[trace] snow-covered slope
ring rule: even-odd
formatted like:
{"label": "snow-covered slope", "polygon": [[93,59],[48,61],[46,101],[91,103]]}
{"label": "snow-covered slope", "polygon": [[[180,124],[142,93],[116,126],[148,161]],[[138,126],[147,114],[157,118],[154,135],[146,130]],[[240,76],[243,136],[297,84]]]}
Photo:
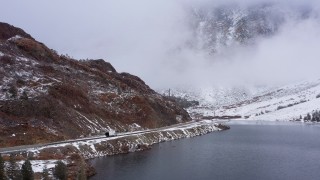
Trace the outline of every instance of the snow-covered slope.
{"label": "snow-covered slope", "polygon": [[[320,95],[320,80],[316,80],[312,81],[306,81],[290,85],[280,87],[269,90],[261,91],[246,97],[244,100],[237,101],[237,98],[241,99],[243,94],[231,94],[226,92],[228,91],[224,91],[225,95],[229,95],[228,99],[234,99],[233,104],[232,102],[226,103],[225,102],[222,106],[218,106],[211,104],[206,105],[202,104],[201,106],[189,108],[188,110],[192,115],[213,116],[240,116],[244,118],[255,120],[293,120],[300,119],[300,116],[305,116],[306,114],[316,110],[320,110],[320,98],[316,96]],[[236,96],[240,95],[240,97]]]}
{"label": "snow-covered slope", "polygon": [[[189,108],[188,110],[192,117],[211,116],[234,116],[252,119],[277,120],[292,120],[318,109],[320,100],[315,97],[320,93],[319,80],[307,81],[281,87],[268,85],[268,83],[273,82],[275,78],[271,78],[267,82],[262,82],[258,79],[251,82],[247,78],[255,75],[248,72],[249,69],[256,67],[256,65],[245,67],[243,72],[250,74],[243,77],[233,70],[228,71],[228,65],[221,67],[213,62],[211,71],[217,71],[220,67],[223,72],[225,68],[231,78],[231,82],[221,73],[212,74],[212,77],[208,75],[199,78],[199,84],[226,84],[230,87],[223,85],[222,87],[215,85],[203,88],[201,87],[194,88],[186,87],[171,90],[171,95],[182,97],[188,100],[199,101],[200,106]],[[296,22],[305,21],[311,18],[318,21],[318,11],[313,7],[306,5],[304,6],[295,4],[265,3],[259,2],[246,5],[233,4],[215,5],[196,8],[192,9],[191,18],[194,37],[193,41],[190,43],[193,48],[208,52],[208,62],[215,61],[231,61],[236,60],[235,69],[244,64],[247,57],[221,58],[227,56],[244,47],[254,47],[262,41],[278,35],[291,22]],[[259,83],[265,85],[261,87],[243,85],[239,87],[243,80],[252,84]],[[280,66],[280,63],[273,61],[274,67]],[[268,63],[269,58],[261,59]],[[265,67],[263,63],[260,67]],[[276,56],[274,59],[281,58]]]}
{"label": "snow-covered slope", "polygon": [[[245,86],[239,87],[227,87],[221,86],[219,87],[213,86],[209,87],[203,87],[205,88],[197,87],[198,88],[190,87],[183,87],[172,89],[170,89],[170,95],[172,96],[181,97],[190,101],[199,101],[201,107],[208,107],[216,109],[222,106],[231,105],[235,103],[250,99],[255,95],[262,92],[267,88],[263,87],[248,87],[250,86],[244,87]],[[160,90],[159,92],[164,95],[168,95],[169,91],[167,90]]]}

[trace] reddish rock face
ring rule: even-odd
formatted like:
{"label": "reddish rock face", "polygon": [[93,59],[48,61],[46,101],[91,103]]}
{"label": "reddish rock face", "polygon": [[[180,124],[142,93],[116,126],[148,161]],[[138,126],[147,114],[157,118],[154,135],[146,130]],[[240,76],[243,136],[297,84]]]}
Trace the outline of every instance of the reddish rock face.
{"label": "reddish rock face", "polygon": [[33,39],[30,35],[19,29],[5,23],[0,23],[0,140],[0,147],[28,144],[40,143],[86,136],[96,134],[102,134],[110,128],[120,131],[127,131],[138,126],[145,128],[154,128],[178,123],[177,117],[182,117],[182,121],[190,121],[189,114],[175,103],[163,97],[154,91],[139,78],[128,73],[118,73],[111,64],[102,60],[95,60],[79,61],[63,55],[58,55],[55,51],[50,49],[43,44]]}

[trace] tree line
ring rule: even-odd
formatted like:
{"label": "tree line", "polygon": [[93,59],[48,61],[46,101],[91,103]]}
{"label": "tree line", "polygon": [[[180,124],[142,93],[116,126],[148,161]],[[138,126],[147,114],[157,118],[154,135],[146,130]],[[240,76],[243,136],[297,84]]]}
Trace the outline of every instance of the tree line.
{"label": "tree line", "polygon": [[[7,163],[4,160],[1,154],[0,155],[0,180],[34,180],[34,172],[32,168],[32,165],[29,159],[25,160],[20,169],[19,165],[15,162],[14,158],[14,155],[11,154]],[[53,177],[54,177],[59,180],[66,180],[67,178],[67,167],[65,163],[61,161],[57,161],[55,166],[52,172]],[[49,180],[49,171],[47,167],[45,166],[42,172],[42,179],[45,180]],[[86,179],[86,176],[81,178],[79,175],[77,179]]]}
{"label": "tree line", "polygon": [[320,122],[320,111],[316,110],[317,111],[313,111],[311,114],[309,113],[305,116],[304,117],[300,116],[300,119],[303,119],[305,121]]}

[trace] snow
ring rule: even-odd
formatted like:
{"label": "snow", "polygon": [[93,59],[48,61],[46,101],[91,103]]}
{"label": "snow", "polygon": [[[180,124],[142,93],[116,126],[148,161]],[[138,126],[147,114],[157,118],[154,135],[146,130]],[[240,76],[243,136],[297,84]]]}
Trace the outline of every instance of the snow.
{"label": "snow", "polygon": [[[142,144],[146,144],[146,140],[144,134],[153,133],[158,133],[159,136],[163,136],[161,133],[168,133],[172,136],[169,139],[164,137],[164,140],[168,140],[174,137],[178,137],[180,138],[184,137],[173,132],[179,130],[187,137],[191,137],[197,135],[219,130],[219,128],[215,127],[217,121],[209,120],[205,120],[203,121],[195,122],[195,121],[188,123],[180,124],[165,128],[162,128],[158,130],[153,130],[135,131],[133,135],[132,133],[120,133],[116,135],[118,136],[106,138],[104,135],[86,138],[65,141],[60,143],[54,143],[34,148],[29,148],[24,151],[31,152],[38,154],[42,150],[48,148],[59,148],[71,145],[81,151],[80,146],[86,146],[90,147],[91,151],[90,157],[97,157],[105,155],[97,151],[94,144],[101,144],[102,142],[106,142],[120,138],[133,136],[139,138],[135,142],[139,141]],[[34,164],[38,164],[39,168],[43,167],[45,163],[41,161],[37,163]],[[197,130],[196,135],[192,130],[190,133],[190,129]],[[141,139],[142,136],[145,139]]]}
{"label": "snow", "polygon": [[9,38],[8,41],[14,41],[22,38],[20,35],[16,35],[16,36]]}
{"label": "snow", "polygon": [[17,71],[15,72],[16,76],[21,77],[31,77],[32,76],[31,72],[26,72],[28,71],[20,70],[22,71]]}
{"label": "snow", "polygon": [[307,102],[293,106],[289,108],[286,108],[270,113],[260,116],[250,118],[252,119],[257,120],[291,120],[298,119],[300,115],[304,116],[308,113],[312,112],[314,110],[320,110],[320,99],[314,99]]}
{"label": "snow", "polygon": [[[251,120],[271,120],[269,121],[281,120],[285,121],[298,119],[301,115],[303,116],[315,110],[320,110],[320,99],[316,98],[317,95],[320,94],[320,80],[310,80],[292,84],[276,88],[270,88],[270,90],[258,91],[253,95],[248,96],[244,98],[238,98],[237,96],[241,95],[241,93],[227,93],[225,94],[233,97],[227,97],[235,100],[233,103],[224,101],[221,106],[217,106],[217,104],[203,103],[200,106],[188,109],[189,113],[193,115],[198,114],[206,116],[238,116],[247,117]],[[242,101],[238,101],[235,99],[242,99]],[[198,95],[199,97],[204,95]],[[279,107],[285,107],[280,109]]]}
{"label": "snow", "polygon": [[138,128],[142,126],[138,125],[140,124],[134,123],[131,125],[134,127],[138,127]]}
{"label": "snow", "polygon": [[30,61],[30,59],[25,57],[17,57],[17,61],[28,62]]}
{"label": "snow", "polygon": [[91,120],[85,116],[80,113],[81,112],[76,111],[77,113],[78,114],[87,121],[87,127],[89,127],[92,133],[93,132],[98,132],[102,129],[104,128],[99,124],[97,120],[96,119],[94,123],[93,120]]}
{"label": "snow", "polygon": [[[59,160],[30,160],[30,162],[32,166],[32,170],[35,172],[43,172],[44,167],[45,167],[46,165],[47,169],[51,169],[55,167],[56,163]],[[24,162],[25,161],[17,161],[17,165],[18,164],[20,168]],[[67,164],[67,161],[65,160],[60,160],[64,163]]]}

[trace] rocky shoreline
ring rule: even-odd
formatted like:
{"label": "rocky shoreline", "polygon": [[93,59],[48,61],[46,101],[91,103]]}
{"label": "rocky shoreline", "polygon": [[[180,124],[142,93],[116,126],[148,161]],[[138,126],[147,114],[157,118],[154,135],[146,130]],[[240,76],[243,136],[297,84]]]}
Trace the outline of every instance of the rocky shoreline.
{"label": "rocky shoreline", "polygon": [[27,158],[38,161],[59,160],[64,160],[67,162],[69,171],[69,176],[72,180],[77,175],[80,163],[81,160],[85,159],[87,163],[86,166],[88,176],[93,176],[95,173],[88,160],[99,157],[140,151],[152,148],[152,144],[184,138],[188,138],[202,135],[210,133],[210,132],[226,130],[231,127],[208,120],[204,121],[197,122],[181,127],[174,127],[158,131],[150,132],[126,136],[84,141],[50,146],[33,149],[29,149],[16,154],[17,159],[23,160]]}

